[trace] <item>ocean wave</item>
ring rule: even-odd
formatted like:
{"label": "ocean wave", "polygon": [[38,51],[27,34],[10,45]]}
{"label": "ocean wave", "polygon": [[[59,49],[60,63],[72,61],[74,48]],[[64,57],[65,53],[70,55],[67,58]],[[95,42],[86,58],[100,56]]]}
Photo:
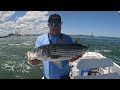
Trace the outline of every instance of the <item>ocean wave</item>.
{"label": "ocean wave", "polygon": [[7,44],[12,46],[13,45],[22,45],[20,44]]}
{"label": "ocean wave", "polygon": [[100,50],[94,50],[94,52],[100,52]]}
{"label": "ocean wave", "polygon": [[97,53],[102,52],[112,52],[112,50],[109,50],[105,49],[103,50],[94,50],[94,52],[99,52]]}
{"label": "ocean wave", "polygon": [[14,62],[16,61],[12,62],[14,61],[8,61],[1,64],[2,71],[3,70],[8,71],[12,72],[11,71],[15,73],[29,73],[31,68],[30,66],[24,63]]}
{"label": "ocean wave", "polygon": [[13,43],[9,44],[7,44],[13,46],[14,45],[18,46],[19,45],[25,45],[29,46],[35,44],[31,41],[26,41],[28,42],[24,42],[19,44],[11,44]]}
{"label": "ocean wave", "polygon": [[0,46],[0,50],[4,49],[5,48],[7,47],[5,46]]}
{"label": "ocean wave", "polygon": [[103,52],[113,52],[110,50],[103,50]]}
{"label": "ocean wave", "polygon": [[26,42],[22,43],[22,45],[26,45],[29,46],[33,44],[34,43],[29,42]]}

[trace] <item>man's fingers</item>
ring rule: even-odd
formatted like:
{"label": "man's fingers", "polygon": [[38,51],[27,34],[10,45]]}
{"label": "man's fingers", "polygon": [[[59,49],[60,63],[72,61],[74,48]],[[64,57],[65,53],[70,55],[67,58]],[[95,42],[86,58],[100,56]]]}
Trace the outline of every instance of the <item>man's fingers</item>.
{"label": "man's fingers", "polygon": [[73,57],[71,60],[70,58],[70,62],[72,62],[76,60],[77,58],[77,56]]}

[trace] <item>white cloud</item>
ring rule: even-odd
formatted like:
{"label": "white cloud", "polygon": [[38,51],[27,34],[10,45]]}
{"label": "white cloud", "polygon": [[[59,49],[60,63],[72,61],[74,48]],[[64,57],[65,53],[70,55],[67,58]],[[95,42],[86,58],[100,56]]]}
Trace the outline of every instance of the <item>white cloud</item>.
{"label": "white cloud", "polygon": [[46,11],[31,11],[25,12],[27,13],[23,16],[18,17],[16,16],[17,17],[16,20],[17,21],[10,21],[10,16],[11,18],[13,14],[14,15],[15,12],[11,11],[1,11],[0,14],[0,19],[1,17],[0,21],[3,23],[0,23],[0,29],[1,33],[0,31],[0,36],[4,34],[1,32],[6,32],[10,33],[11,32],[15,32],[15,30],[17,30],[22,34],[40,34],[48,32],[47,19],[48,21],[48,12]]}
{"label": "white cloud", "polygon": [[0,11],[0,22],[4,22],[8,20],[9,20],[9,18],[15,14],[15,11]]}
{"label": "white cloud", "polygon": [[31,33],[29,34],[36,33],[40,33],[41,31],[45,32],[49,30],[47,29],[48,30],[44,30],[44,28],[47,28],[47,23],[46,23],[48,19],[48,12],[46,11],[29,11],[23,16],[18,18],[16,22],[17,24],[16,28],[20,28],[22,33],[24,34],[25,33]]}
{"label": "white cloud", "polygon": [[47,14],[49,13],[45,11],[44,12],[38,11],[29,11],[26,13],[27,14],[23,16],[18,18],[18,20],[16,22],[19,24],[28,22],[32,22],[30,23],[37,21],[46,21],[48,18]]}

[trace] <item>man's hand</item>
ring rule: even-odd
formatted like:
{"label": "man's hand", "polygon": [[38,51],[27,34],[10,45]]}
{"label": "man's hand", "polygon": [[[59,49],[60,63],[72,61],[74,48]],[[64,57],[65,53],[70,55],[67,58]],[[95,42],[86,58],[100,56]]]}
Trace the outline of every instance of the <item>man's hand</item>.
{"label": "man's hand", "polygon": [[70,62],[76,61],[77,60],[81,57],[83,56],[81,55],[77,55],[71,59],[70,58]]}

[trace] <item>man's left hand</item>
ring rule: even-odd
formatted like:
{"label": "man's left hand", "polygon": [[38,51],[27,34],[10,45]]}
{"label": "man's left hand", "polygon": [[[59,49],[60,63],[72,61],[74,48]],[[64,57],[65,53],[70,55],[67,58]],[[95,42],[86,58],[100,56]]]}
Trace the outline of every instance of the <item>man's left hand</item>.
{"label": "man's left hand", "polygon": [[70,58],[70,62],[76,61],[77,60],[81,57],[83,56],[81,55],[77,55],[71,59]]}

